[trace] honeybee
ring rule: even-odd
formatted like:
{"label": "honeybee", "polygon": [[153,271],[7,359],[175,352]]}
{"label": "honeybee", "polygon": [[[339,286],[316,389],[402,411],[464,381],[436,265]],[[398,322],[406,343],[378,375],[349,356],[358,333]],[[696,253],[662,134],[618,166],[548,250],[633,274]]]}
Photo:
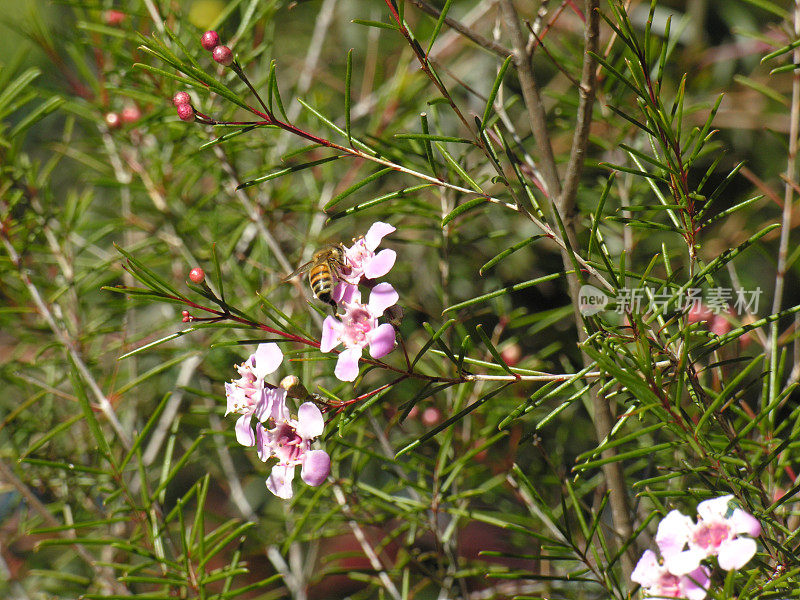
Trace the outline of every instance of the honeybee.
{"label": "honeybee", "polygon": [[341,271],[346,268],[345,247],[340,243],[328,245],[314,253],[311,260],[301,266],[281,281],[286,281],[304,272],[308,272],[309,285],[315,297],[335,308],[336,304],[331,295],[338,281]]}

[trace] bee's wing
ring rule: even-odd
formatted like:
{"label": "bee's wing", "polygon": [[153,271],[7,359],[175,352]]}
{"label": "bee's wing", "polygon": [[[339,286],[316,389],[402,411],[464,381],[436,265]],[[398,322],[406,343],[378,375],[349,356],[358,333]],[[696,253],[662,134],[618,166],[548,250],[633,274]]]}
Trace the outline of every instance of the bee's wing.
{"label": "bee's wing", "polygon": [[281,284],[309,270],[314,262],[315,261],[311,260],[297,268],[296,270],[289,274],[285,276],[281,279]]}

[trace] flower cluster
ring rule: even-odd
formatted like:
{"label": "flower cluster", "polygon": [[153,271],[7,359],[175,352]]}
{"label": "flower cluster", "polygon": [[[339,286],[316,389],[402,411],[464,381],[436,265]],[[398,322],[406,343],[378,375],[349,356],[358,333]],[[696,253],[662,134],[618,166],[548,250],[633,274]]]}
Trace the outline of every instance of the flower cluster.
{"label": "flower cluster", "polygon": [[[319,408],[312,402],[303,403],[298,409],[297,418],[292,417],[286,405],[287,390],[266,383],[265,377],[277,370],[283,359],[283,354],[275,343],[263,343],[243,364],[236,366],[240,377],[225,385],[227,404],[226,415],[231,413],[240,414],[235,427],[237,441],[244,446],[255,446],[259,457],[263,462],[273,458],[277,460],[266,483],[269,490],[277,496],[287,499],[293,496],[292,485],[296,466],[301,465],[301,479],[310,486],[318,486],[326,479],[330,471],[330,457],[324,450],[311,450],[312,441],[323,433],[324,421]],[[252,419],[256,419],[255,434],[252,425]]]}
{"label": "flower cluster", "polygon": [[[383,237],[395,231],[394,227],[380,221],[371,226],[366,235],[355,240],[352,246],[344,249],[345,263],[338,273],[339,281],[332,295],[333,300],[344,312],[337,317],[329,316],[324,320],[320,348],[321,352],[329,352],[341,343],[345,348],[339,355],[335,371],[336,377],[343,381],[354,381],[358,375],[358,362],[365,346],[369,346],[370,355],[374,358],[382,358],[395,348],[395,329],[390,323],[379,324],[378,319],[383,316],[385,311],[399,302],[399,295],[389,283],[375,283],[375,279],[388,273],[394,264],[397,255],[393,250],[385,249],[375,252]],[[368,302],[363,304],[359,286],[363,282],[370,290]]]}
{"label": "flower cluster", "polygon": [[698,518],[696,523],[689,517],[676,510],[671,511],[659,524],[655,540],[661,555],[661,561],[651,549],[645,551],[631,576],[632,580],[643,587],[645,595],[654,598],[686,598],[690,600],[702,600],[706,597],[710,578],[710,569],[700,562],[715,555],[720,568],[728,571],[741,568],[752,558],[756,551],[755,537],[761,534],[761,524],[753,516],[739,508],[730,506],[731,494],[699,503],[697,508]]}

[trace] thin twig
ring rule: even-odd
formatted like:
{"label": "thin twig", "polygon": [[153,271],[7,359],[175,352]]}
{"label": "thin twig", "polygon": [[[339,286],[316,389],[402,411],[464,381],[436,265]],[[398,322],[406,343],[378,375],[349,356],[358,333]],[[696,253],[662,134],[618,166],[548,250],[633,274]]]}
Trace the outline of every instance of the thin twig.
{"label": "thin twig", "polygon": [[[13,471],[4,461],[0,460],[0,480],[13,487],[24,499],[25,505],[37,515],[49,527],[57,528],[63,525],[51,513],[23,481],[19,479]],[[76,543],[71,546],[75,552],[92,570],[104,583],[111,590],[118,594],[129,594],[127,588],[113,577],[113,574],[97,564],[97,559],[88,552],[82,545]],[[70,538],[70,530],[55,532],[60,538]]]}
{"label": "thin twig", "polygon": [[[487,38],[448,16],[445,16],[444,23],[454,30],[475,43],[481,48],[492,52],[504,59],[511,55],[512,51],[500,44],[492,40]],[[410,0],[411,3],[416,6],[424,12],[438,19],[442,12],[424,0]]]}
{"label": "thin twig", "polygon": [[558,198],[561,193],[561,186],[549,134],[547,128],[547,118],[545,110],[534,75],[530,57],[525,51],[526,41],[515,8],[510,0],[499,0],[500,7],[506,24],[511,34],[514,50],[514,62],[517,68],[523,99],[527,109],[532,132],[540,154],[539,162],[548,196],[552,199]]}
{"label": "thin twig", "polygon": [[[532,130],[540,151],[541,168],[550,197],[554,200],[552,208],[555,218],[565,217],[564,208],[570,211],[569,218],[562,219],[570,249],[577,249],[576,221],[572,214],[585,154],[595,94],[596,76],[593,59],[587,50],[596,50],[599,24],[598,0],[586,0],[586,21],[584,37],[585,50],[580,91],[581,96],[576,127],[565,186],[566,193],[562,193],[562,189],[556,168],[546,124],[546,115],[535,80],[530,58],[525,51],[526,43],[512,0],[500,0],[500,5],[514,43],[515,59],[524,101],[528,110]],[[621,540],[630,540],[633,533],[624,472],[620,461],[611,460],[617,454],[614,448],[604,450],[603,458],[610,460],[602,467],[610,494],[610,503],[615,529]],[[594,411],[593,419],[597,440],[602,443],[612,430],[613,420],[609,401],[592,388],[589,393]],[[581,347],[588,337],[578,306],[580,280],[574,276],[567,279],[569,292],[573,302],[575,323]],[[620,557],[623,574],[627,582],[633,569],[633,547]],[[562,260],[566,271],[572,270],[573,259],[581,260],[578,254],[570,251],[565,246],[562,250]],[[580,347],[584,365],[591,364],[591,358]]]}
{"label": "thin twig", "polygon": [[[794,192],[793,187],[786,182],[785,186],[777,266],[772,311],[772,315],[780,311],[783,299],[790,233],[791,233],[792,207]],[[800,69],[794,69],[793,74],[790,125],[786,179],[791,181],[797,178],[798,133],[800,132]],[[778,376],[778,370],[780,355],[778,346],[779,328],[779,323],[776,319],[770,326],[770,364],[769,387],[769,403],[773,401],[779,393],[780,382]],[[796,35],[800,35],[800,1],[796,1],[794,13],[794,27]],[[793,59],[796,65],[800,60],[800,48],[796,48],[793,53]],[[795,363],[800,362],[797,355],[798,347],[797,341],[794,347],[795,357]]]}
{"label": "thin twig", "polygon": [[396,600],[401,600],[402,596],[397,588],[387,574],[385,569],[375,551],[369,542],[361,527],[346,500],[343,490],[338,484],[334,484],[333,489],[335,499],[339,504],[343,512],[348,518],[348,524],[372,567],[376,572],[381,582],[388,593]]}
{"label": "thin twig", "polygon": [[122,443],[127,450],[131,447],[131,441],[127,433],[118,419],[112,405],[100,388],[66,331],[59,326],[48,305],[44,300],[37,287],[30,278],[26,270],[22,266],[21,259],[3,230],[0,230],[0,236],[12,263],[18,270],[19,278],[27,289],[40,314],[45,320],[58,341],[66,350],[72,359],[84,382],[95,397],[101,411],[109,422]]}

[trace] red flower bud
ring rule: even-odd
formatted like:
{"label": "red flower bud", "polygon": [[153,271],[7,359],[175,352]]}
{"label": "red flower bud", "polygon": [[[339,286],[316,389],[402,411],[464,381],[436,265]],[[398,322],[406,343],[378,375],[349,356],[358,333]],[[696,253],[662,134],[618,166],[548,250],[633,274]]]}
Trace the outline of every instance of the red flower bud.
{"label": "red flower bud", "polygon": [[201,38],[201,44],[204,49],[211,51],[219,45],[220,39],[217,31],[209,30],[204,33]]}
{"label": "red flower bud", "polygon": [[181,104],[177,106],[177,113],[180,119],[187,122],[195,121],[195,112],[191,104]]}
{"label": "red flower bud", "polygon": [[205,275],[204,271],[199,267],[194,267],[189,274],[189,278],[192,282],[196,284],[200,284],[204,281]]}
{"label": "red flower bud", "polygon": [[424,410],[422,414],[421,419],[424,425],[431,426],[437,424],[441,419],[442,415],[438,408],[434,407],[429,407]]}
{"label": "red flower bud", "polygon": [[188,93],[183,91],[177,93],[173,96],[172,103],[177,107],[181,105],[186,105],[191,104],[191,99]]}
{"label": "red flower bud", "polygon": [[221,45],[214,47],[212,55],[214,60],[220,64],[224,66],[230,66],[233,61],[233,55],[231,49],[226,46]]}
{"label": "red flower bud", "polygon": [[118,26],[125,20],[126,14],[118,10],[112,10],[108,10],[103,13],[102,17],[105,24],[111,26]]}
{"label": "red flower bud", "polygon": [[134,105],[132,105],[124,108],[121,113],[121,118],[124,123],[132,123],[138,121],[141,117],[141,113],[138,107]]}

